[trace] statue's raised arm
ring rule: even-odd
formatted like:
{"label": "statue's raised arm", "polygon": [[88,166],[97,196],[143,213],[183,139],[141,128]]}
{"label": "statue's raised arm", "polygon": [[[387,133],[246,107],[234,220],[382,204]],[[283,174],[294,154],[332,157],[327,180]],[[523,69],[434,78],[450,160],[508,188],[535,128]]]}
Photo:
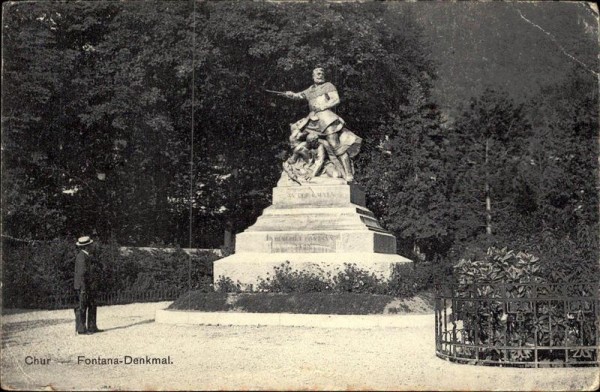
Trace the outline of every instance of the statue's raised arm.
{"label": "statue's raised arm", "polygon": [[313,70],[313,78],[314,84],[310,87],[303,91],[298,93],[290,91],[286,91],[284,94],[287,98],[298,100],[308,100],[309,108],[310,111],[315,113],[333,108],[341,102],[337,90],[333,84],[329,82],[325,82],[325,76],[323,68],[317,68]]}
{"label": "statue's raised arm", "polygon": [[305,99],[305,96],[301,93],[297,93],[290,91],[286,91],[284,94],[284,96],[288,98],[297,100],[301,100]]}
{"label": "statue's raised arm", "polygon": [[331,83],[325,81],[325,73],[323,68],[314,68],[312,75],[314,84],[302,92],[285,91],[284,96],[291,99],[308,101],[309,114],[306,118],[305,132],[314,133],[326,143],[329,159],[338,166],[340,175],[348,182],[353,182],[354,169],[350,158],[358,153],[362,139],[357,136],[346,128],[344,120],[332,111],[341,101],[336,87]]}

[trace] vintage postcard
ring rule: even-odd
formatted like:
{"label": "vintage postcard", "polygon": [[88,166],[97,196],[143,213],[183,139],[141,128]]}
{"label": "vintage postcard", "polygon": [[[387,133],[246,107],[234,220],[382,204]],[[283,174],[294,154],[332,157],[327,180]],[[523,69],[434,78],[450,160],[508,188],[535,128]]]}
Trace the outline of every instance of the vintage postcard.
{"label": "vintage postcard", "polygon": [[16,1],[2,3],[2,212],[1,377],[4,390],[521,390],[532,391],[597,390],[600,382],[599,362],[598,111],[598,7],[592,2],[301,1]]}

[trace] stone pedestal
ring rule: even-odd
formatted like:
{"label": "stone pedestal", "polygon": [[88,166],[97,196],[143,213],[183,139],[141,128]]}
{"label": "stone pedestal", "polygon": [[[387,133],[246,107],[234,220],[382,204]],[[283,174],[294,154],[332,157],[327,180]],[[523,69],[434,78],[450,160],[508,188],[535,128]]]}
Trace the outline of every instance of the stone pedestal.
{"label": "stone pedestal", "polygon": [[235,254],[214,262],[215,281],[221,276],[232,278],[234,282],[238,281],[247,289],[253,289],[260,278],[266,278],[267,273],[273,274],[273,268],[287,261],[291,264],[292,269],[318,271],[336,273],[344,270],[344,263],[355,263],[359,268],[373,272],[383,279],[390,278],[394,264],[412,261],[396,254],[396,239],[392,234],[382,228],[373,213],[365,207],[365,193],[356,184],[346,184],[342,179],[321,179],[315,184],[292,184],[283,177],[273,191],[273,204],[265,209],[254,225],[236,236]]}

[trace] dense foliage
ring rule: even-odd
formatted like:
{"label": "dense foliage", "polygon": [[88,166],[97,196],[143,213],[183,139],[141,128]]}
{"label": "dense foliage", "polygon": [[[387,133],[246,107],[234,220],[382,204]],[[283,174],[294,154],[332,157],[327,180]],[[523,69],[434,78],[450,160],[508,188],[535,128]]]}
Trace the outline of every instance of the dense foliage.
{"label": "dense foliage", "polygon": [[[452,295],[452,306],[451,329],[454,343],[461,344],[451,356],[462,359],[520,363],[527,364],[535,361],[561,362],[593,362],[597,352],[597,331],[596,314],[598,283],[598,265],[588,265],[584,271],[580,266],[574,267],[569,275],[557,280],[555,271],[546,269],[541,260],[531,254],[505,249],[490,248],[485,254],[478,257],[461,260],[455,267],[456,282],[446,294]],[[470,346],[483,345],[485,350]],[[497,346],[511,347],[505,350]],[[541,348],[534,353],[536,346]]]}
{"label": "dense foliage", "polygon": [[[189,255],[180,248],[169,251],[157,249],[151,250],[121,249],[115,244],[96,246],[95,257],[97,261],[95,265],[98,281],[98,288],[99,295],[128,291],[175,290],[183,291],[191,289],[212,290],[212,262],[219,257],[211,252],[195,252]],[[4,246],[4,257],[18,262],[4,263],[3,270],[4,281],[2,288],[3,307],[51,307],[58,303],[70,301],[73,293],[73,273],[77,250],[72,243],[60,240],[45,242],[37,242],[26,244],[10,242]]]}
{"label": "dense foliage", "polygon": [[[218,292],[206,293],[198,291],[190,291],[172,303],[168,309],[175,310],[191,310],[221,312],[227,311],[257,313],[282,313],[362,315],[392,313],[396,314],[414,312],[415,308],[391,296],[383,295],[375,295],[360,293],[337,293],[333,295],[327,292],[289,293],[253,293],[229,294]],[[432,304],[428,298],[424,297],[423,302],[418,311],[430,312]]]}
{"label": "dense foliage", "polygon": [[11,96],[5,111],[5,188],[7,234],[20,238],[48,239],[95,230],[102,240],[117,238],[125,245],[145,245],[156,242],[187,244],[190,217],[194,233],[191,246],[219,247],[223,227],[242,231],[270,203],[271,189],[280,173],[281,153],[285,151],[289,124],[305,114],[306,106],[265,93],[265,89],[300,91],[312,83],[310,70],[318,64],[330,71],[330,79],[343,91],[340,112],[348,121],[348,125],[365,139],[367,146],[377,144],[390,117],[409,104],[408,90],[428,90],[434,72],[430,61],[420,47],[417,28],[408,16],[401,17],[394,28],[381,22],[387,8],[380,4],[264,4],[217,2],[159,2],[140,5],[136,3],[16,3],[9,6],[5,37],[4,96]]}
{"label": "dense foliage", "polygon": [[[92,234],[104,242],[141,246],[156,243],[215,248],[221,245],[223,229],[238,232],[250,225],[270,202],[271,190],[278,177],[290,123],[306,113],[305,105],[265,93],[265,89],[299,91],[310,85],[310,70],[316,65],[324,66],[343,98],[338,112],[365,142],[356,162],[357,182],[366,189],[369,207],[397,237],[401,254],[443,271],[443,260],[456,261],[471,254],[482,253],[491,245],[521,249],[534,255],[554,273],[568,275],[570,267],[598,261],[598,142],[598,78],[587,68],[576,65],[571,74],[546,87],[530,102],[516,102],[504,92],[489,89],[468,102],[452,122],[445,122],[430,92],[436,81],[436,67],[414,16],[404,8],[383,3],[143,2],[13,2],[5,9],[3,29],[3,168],[2,178],[3,236],[43,241]],[[10,255],[11,269],[27,270],[28,255]],[[46,261],[37,261],[34,268],[45,271],[53,256]]]}
{"label": "dense foliage", "polygon": [[[316,292],[339,293],[353,293],[387,295],[403,298],[411,297],[421,290],[431,287],[435,276],[443,275],[433,265],[424,263],[403,265],[396,265],[390,279],[384,279],[372,272],[367,271],[359,267],[354,263],[344,263],[344,268],[337,273],[327,272],[318,267],[310,270],[295,270],[289,261],[273,268],[272,274],[268,272],[266,277],[260,278],[258,284],[253,289],[259,292],[282,293],[312,293]],[[242,288],[239,282],[234,282],[231,278],[220,276],[215,283],[217,291],[224,292],[240,292]]]}

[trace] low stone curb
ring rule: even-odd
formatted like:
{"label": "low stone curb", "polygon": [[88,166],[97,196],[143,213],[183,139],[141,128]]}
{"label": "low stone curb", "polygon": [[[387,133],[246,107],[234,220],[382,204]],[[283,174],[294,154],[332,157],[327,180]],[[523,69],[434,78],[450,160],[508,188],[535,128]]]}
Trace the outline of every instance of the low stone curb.
{"label": "low stone curb", "polygon": [[156,311],[155,322],[169,324],[218,325],[263,326],[283,326],[329,328],[367,329],[372,328],[407,328],[424,327],[433,328],[434,320],[434,314],[421,314],[415,315],[411,314],[397,315],[333,315],[311,314],[267,313],[206,312],[161,309]]}

